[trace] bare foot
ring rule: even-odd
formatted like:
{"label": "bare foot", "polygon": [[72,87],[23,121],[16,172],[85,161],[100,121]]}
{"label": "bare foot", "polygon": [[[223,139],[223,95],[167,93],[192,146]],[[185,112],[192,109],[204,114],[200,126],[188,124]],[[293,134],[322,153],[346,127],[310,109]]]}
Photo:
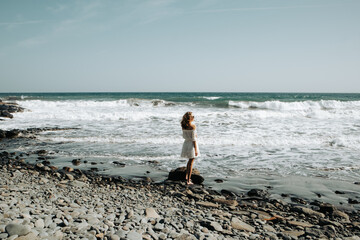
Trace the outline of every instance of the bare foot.
{"label": "bare foot", "polygon": [[193,182],[191,180],[187,182],[187,185],[193,185]]}

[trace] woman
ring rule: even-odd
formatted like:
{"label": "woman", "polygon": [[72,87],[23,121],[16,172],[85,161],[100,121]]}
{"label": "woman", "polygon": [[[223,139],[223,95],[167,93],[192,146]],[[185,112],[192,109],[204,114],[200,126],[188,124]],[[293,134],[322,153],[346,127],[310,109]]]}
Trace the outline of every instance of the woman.
{"label": "woman", "polygon": [[188,158],[189,160],[187,164],[186,175],[185,177],[188,185],[189,185],[193,184],[191,180],[192,169],[195,158],[199,156],[199,152],[196,140],[197,136],[196,131],[196,127],[194,123],[193,124],[194,117],[192,113],[193,112],[186,112],[183,117],[181,123],[182,130],[183,132],[183,137],[185,140],[183,144],[182,150],[181,157]]}

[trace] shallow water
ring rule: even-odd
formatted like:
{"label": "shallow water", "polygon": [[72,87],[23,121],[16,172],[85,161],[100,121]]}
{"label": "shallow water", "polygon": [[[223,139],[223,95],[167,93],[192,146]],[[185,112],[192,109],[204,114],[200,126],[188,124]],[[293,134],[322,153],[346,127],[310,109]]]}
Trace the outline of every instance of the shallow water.
{"label": "shallow water", "polygon": [[196,161],[195,166],[207,177],[212,178],[239,177],[251,175],[261,175],[319,177],[325,179],[335,179],[350,182],[360,180],[360,163],[359,159],[360,141],[360,94],[330,94],[244,93],[69,93],[27,94],[0,94],[4,100],[10,96],[27,111],[15,114],[14,118],[0,122],[2,129],[38,127],[73,127],[78,129],[66,131],[44,132],[37,138],[44,144],[40,146],[22,146],[17,150],[26,151],[35,148],[58,152],[57,164],[62,165],[72,158],[80,158],[98,162],[109,171],[114,171],[112,161],[121,161],[132,167],[144,165],[149,161],[159,161],[153,167],[164,172],[184,164],[180,157],[182,142],[180,123],[182,115],[187,111],[194,112],[199,137],[198,141],[202,156]]}

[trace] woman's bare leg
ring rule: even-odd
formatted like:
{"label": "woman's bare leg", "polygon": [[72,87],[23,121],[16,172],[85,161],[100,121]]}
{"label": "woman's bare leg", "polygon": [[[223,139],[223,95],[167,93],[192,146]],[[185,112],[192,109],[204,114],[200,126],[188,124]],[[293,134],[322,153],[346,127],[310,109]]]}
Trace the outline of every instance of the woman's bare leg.
{"label": "woman's bare leg", "polygon": [[186,177],[187,184],[191,184],[192,183],[191,180],[192,169],[194,161],[194,157],[193,159],[189,159],[188,164],[187,162]]}

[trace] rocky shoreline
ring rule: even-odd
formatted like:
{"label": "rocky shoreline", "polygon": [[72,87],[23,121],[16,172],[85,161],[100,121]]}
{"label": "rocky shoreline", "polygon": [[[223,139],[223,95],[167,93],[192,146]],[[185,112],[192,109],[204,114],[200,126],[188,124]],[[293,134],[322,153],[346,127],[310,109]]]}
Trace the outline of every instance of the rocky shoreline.
{"label": "rocky shoreline", "polygon": [[[202,185],[187,186],[182,182],[167,180],[160,183],[153,183],[150,178],[139,181],[127,180],[119,176],[102,176],[93,171],[82,171],[68,166],[61,169],[42,163],[30,164],[25,161],[26,154],[2,151],[0,155],[0,181],[0,239],[197,239],[360,239],[360,219],[359,212],[353,209],[340,209],[330,204],[317,201],[308,202],[300,198],[291,203],[272,198],[266,190],[254,189],[244,194],[237,194],[226,190],[216,191],[206,188]],[[46,151],[36,151],[40,157],[46,157]]]}
{"label": "rocky shoreline", "polygon": [[[236,193],[226,190],[216,191],[199,184],[188,186],[182,181],[172,181],[184,173],[177,171],[170,172],[169,179],[156,184],[148,176],[136,181],[118,176],[107,176],[98,174],[95,167],[85,171],[76,168],[80,160],[74,159],[71,166],[59,169],[47,160],[54,157],[44,149],[30,152],[16,152],[3,149],[0,154],[0,239],[18,240],[31,239],[154,239],[307,239],[360,239],[360,220],[359,211],[346,206],[340,207],[315,200],[311,201],[294,197],[290,203],[278,198],[273,198],[265,189],[254,189],[242,194]],[[42,131],[67,130],[60,128],[33,128],[25,130],[0,130],[0,141],[10,141],[0,146],[6,147],[15,143],[24,144],[20,140],[31,141]],[[26,158],[31,155],[37,155],[37,162],[31,165]],[[195,182],[202,183],[203,178],[194,170]]]}
{"label": "rocky shoreline", "polygon": [[0,120],[2,120],[2,118],[13,118],[13,117],[12,113],[21,112],[23,112],[25,109],[21,107],[16,103],[7,102],[3,102],[0,98]]}

